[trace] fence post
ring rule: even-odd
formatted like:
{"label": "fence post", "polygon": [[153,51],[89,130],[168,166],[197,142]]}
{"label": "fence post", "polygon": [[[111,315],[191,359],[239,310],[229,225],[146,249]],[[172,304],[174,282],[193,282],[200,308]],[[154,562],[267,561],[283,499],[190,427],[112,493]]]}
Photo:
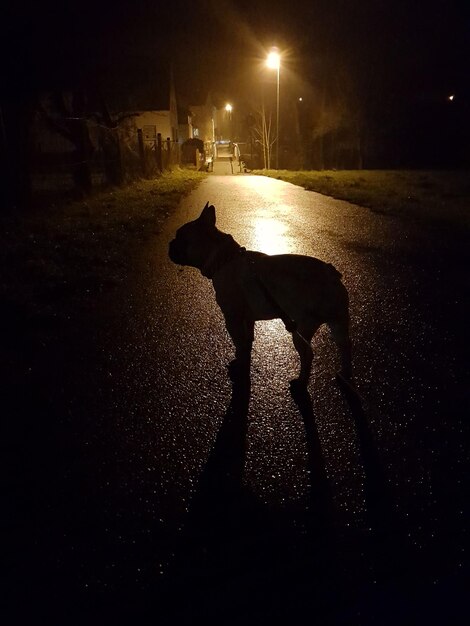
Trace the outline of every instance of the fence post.
{"label": "fence post", "polygon": [[166,140],[167,146],[167,160],[166,169],[170,170],[171,168],[171,141],[169,137],[168,136]]}
{"label": "fence post", "polygon": [[157,133],[157,148],[156,157],[157,167],[160,173],[163,171],[162,162],[162,140],[161,133]]}
{"label": "fence post", "polygon": [[145,152],[144,147],[143,133],[142,129],[138,128],[137,131],[138,137],[139,153],[143,175],[146,176]]}

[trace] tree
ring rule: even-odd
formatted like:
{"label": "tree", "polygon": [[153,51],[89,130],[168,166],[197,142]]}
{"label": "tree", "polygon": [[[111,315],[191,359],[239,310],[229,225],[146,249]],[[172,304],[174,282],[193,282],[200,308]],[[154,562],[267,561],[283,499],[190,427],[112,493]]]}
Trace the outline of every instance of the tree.
{"label": "tree", "polygon": [[122,184],[124,177],[121,149],[121,131],[124,122],[138,115],[137,113],[126,113],[116,117],[111,115],[110,111],[104,98],[99,96],[100,112],[90,115],[97,122],[100,131],[99,136],[100,146],[103,152],[105,173],[108,183],[118,185]]}
{"label": "tree", "polygon": [[92,180],[90,162],[95,148],[90,138],[86,115],[86,98],[82,89],[73,92],[55,91],[48,102],[49,106],[44,102],[39,105],[40,110],[46,122],[52,130],[58,133],[72,143],[75,148],[75,160],[73,166],[73,177],[77,189],[84,195],[91,193],[92,187]]}
{"label": "tree", "polygon": [[259,109],[255,110],[254,118],[255,120],[253,127],[253,133],[263,150],[263,157],[264,169],[270,169],[271,165],[272,148],[276,140],[273,128],[271,111],[267,115],[264,103]]}

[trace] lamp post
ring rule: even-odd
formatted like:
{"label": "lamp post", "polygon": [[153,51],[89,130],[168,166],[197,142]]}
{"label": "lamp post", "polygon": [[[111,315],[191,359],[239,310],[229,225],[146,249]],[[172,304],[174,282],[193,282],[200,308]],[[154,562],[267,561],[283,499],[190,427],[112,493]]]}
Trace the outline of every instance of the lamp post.
{"label": "lamp post", "polygon": [[279,129],[280,107],[280,62],[281,58],[279,52],[277,48],[272,48],[268,55],[266,63],[268,68],[277,70],[277,95],[276,118],[276,170],[280,169],[279,168]]}
{"label": "lamp post", "polygon": [[229,136],[230,142],[232,138],[232,112],[233,108],[231,104],[227,103],[225,106],[225,110],[228,118],[228,125],[227,125]]}
{"label": "lamp post", "polygon": [[231,104],[227,103],[225,107],[226,114],[228,117],[228,129],[229,151],[229,157],[232,174],[233,174],[233,137],[232,116],[232,112],[233,108]]}

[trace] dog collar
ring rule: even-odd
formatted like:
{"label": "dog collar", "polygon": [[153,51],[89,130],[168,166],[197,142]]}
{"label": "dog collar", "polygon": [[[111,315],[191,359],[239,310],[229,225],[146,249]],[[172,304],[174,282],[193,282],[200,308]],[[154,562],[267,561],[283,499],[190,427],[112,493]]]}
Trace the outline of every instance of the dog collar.
{"label": "dog collar", "polygon": [[238,254],[246,252],[246,248],[239,246],[232,238],[221,247],[213,251],[209,256],[200,271],[206,277],[210,279],[225,265],[235,258]]}

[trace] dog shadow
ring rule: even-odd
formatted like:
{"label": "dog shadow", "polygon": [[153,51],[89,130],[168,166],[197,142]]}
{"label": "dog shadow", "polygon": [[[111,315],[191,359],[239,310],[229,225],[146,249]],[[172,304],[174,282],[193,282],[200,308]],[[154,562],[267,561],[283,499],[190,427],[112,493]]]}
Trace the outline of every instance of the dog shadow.
{"label": "dog shadow", "polygon": [[310,502],[308,507],[307,524],[310,530],[320,534],[330,536],[334,524],[332,490],[327,474],[325,461],[317,428],[312,398],[308,389],[304,386],[291,383],[290,389],[291,395],[298,408],[302,418],[304,426],[307,446],[307,467],[310,479],[309,486],[309,498]]}
{"label": "dog shadow", "polygon": [[267,506],[244,482],[251,383],[249,370],[245,369],[232,376],[232,396],[194,495],[182,532],[178,536],[164,589],[165,607],[171,616],[178,607],[183,617],[178,623],[195,623],[194,610],[200,610],[200,616],[227,615],[227,606],[238,612],[233,619],[250,616],[246,623],[258,623],[263,616],[292,623],[303,623],[307,611],[314,609],[319,621],[327,623],[337,609],[347,622],[350,610],[355,611],[358,594],[373,587],[372,581],[387,581],[403,575],[403,562],[408,562],[409,552],[406,541],[396,524],[390,487],[368,417],[357,392],[345,382],[338,380],[339,389],[354,424],[364,475],[363,489],[366,514],[365,528],[347,528],[339,526],[318,431],[312,397],[307,388],[291,385],[291,395],[303,420],[307,452],[306,464],[309,475],[309,489],[307,500],[284,507]]}
{"label": "dog shadow", "polygon": [[369,420],[363,407],[361,398],[356,390],[348,383],[338,378],[338,386],[347,405],[354,423],[360,455],[364,472],[364,495],[367,519],[370,527],[376,531],[382,531],[388,528],[393,518],[393,506],[390,486],[370,425]]}
{"label": "dog shadow", "polygon": [[338,379],[338,384],[342,395],[348,407],[355,426],[360,455],[364,472],[364,492],[366,524],[369,530],[369,535],[365,541],[364,548],[368,554],[374,571],[380,576],[384,575],[390,576],[401,571],[402,563],[410,559],[411,549],[406,534],[399,519],[395,505],[395,499],[365,410],[361,398],[355,389],[347,383]]}
{"label": "dog shadow", "polygon": [[300,598],[307,605],[311,600],[311,589],[313,585],[319,598],[329,598],[329,588],[339,593],[336,574],[338,561],[332,519],[332,499],[315,422],[311,398],[306,390],[296,390],[293,395],[304,421],[308,455],[307,461],[310,481],[310,487],[306,502],[295,502],[288,506],[269,506],[244,483],[251,381],[249,370],[237,371],[232,377],[232,396],[194,495],[169,568],[168,602],[177,596],[182,587],[196,605],[206,598],[208,589],[218,590],[210,595],[211,611],[225,611],[227,605],[252,602],[276,616],[276,603],[287,594],[295,598],[292,612]]}
{"label": "dog shadow", "polygon": [[330,589],[335,589],[335,601],[349,599],[349,583],[343,575],[345,553],[354,559],[356,553],[369,552],[374,571],[390,571],[389,564],[394,555],[379,548],[387,543],[386,521],[390,513],[390,501],[386,479],[368,421],[359,397],[344,385],[340,388],[355,424],[364,471],[364,483],[368,522],[375,530],[369,543],[364,545],[363,535],[344,538],[338,531],[330,483],[328,479],[311,396],[306,388],[291,386],[291,394],[303,420],[307,447],[307,467],[309,474],[307,505],[279,508],[268,507],[244,483],[251,381],[248,367],[232,376],[232,396],[192,500],[170,569],[169,602],[183,587],[196,604],[206,597],[207,589],[218,589],[209,597],[213,610],[225,610],[226,605],[256,595],[259,605],[271,606],[273,597],[281,597],[288,591],[301,607],[311,602],[312,584],[315,591],[315,597],[328,605]]}
{"label": "dog shadow", "polygon": [[[183,549],[186,556],[191,553],[200,563],[202,554],[204,559],[211,562],[210,570],[221,568],[220,561],[236,563],[257,561],[264,570],[275,560],[284,562],[290,559],[289,550],[294,544],[298,546],[300,533],[304,544],[308,536],[308,546],[317,556],[328,552],[332,535],[332,499],[319,438],[315,423],[311,397],[307,390],[297,390],[292,393],[304,420],[308,454],[308,465],[310,485],[306,508],[294,506],[294,510],[266,506],[243,481],[246,456],[249,405],[251,389],[249,369],[232,373],[232,397],[211,452],[200,477],[197,491],[193,496],[185,526],[185,539]],[[219,561],[214,567],[214,554]],[[199,551],[199,556],[194,554],[194,550]],[[299,531],[299,527],[303,528],[305,533]]]}
{"label": "dog shadow", "polygon": [[[248,425],[248,414],[251,386],[249,368],[237,369],[236,374],[231,373],[232,385],[232,396],[215,441],[200,477],[197,491],[192,497],[186,522],[182,548],[186,556],[191,555],[193,560],[198,562],[199,569],[201,560],[212,561],[215,553],[230,550],[234,541],[246,527],[246,517],[256,519],[255,500],[243,483]],[[220,567],[212,563],[211,569]]]}
{"label": "dog shadow", "polygon": [[251,388],[249,368],[238,370],[236,375],[232,375],[232,393],[231,400],[211,451],[200,478],[198,490],[193,500],[192,512],[194,518],[210,516],[218,518],[223,517],[228,521],[233,520],[233,509],[238,506],[244,492],[243,482],[248,424],[248,413]]}
{"label": "dog shadow", "polygon": [[[248,532],[266,523],[263,505],[243,482],[245,464],[251,382],[249,368],[244,368],[232,373],[232,394],[230,402],[212,449],[201,475],[197,491],[192,499],[187,526],[198,533],[206,534],[213,538],[228,534],[234,530],[239,534],[244,528]],[[395,513],[390,487],[367,416],[362,405],[361,399],[353,387],[338,379],[338,385],[354,423],[364,474],[364,494],[367,524],[374,532],[375,536],[384,536],[392,530],[395,518]],[[309,489],[307,510],[305,521],[308,530],[325,538],[332,530],[335,524],[334,506],[331,485],[327,475],[325,460],[317,428],[312,399],[307,387],[291,385],[290,392],[303,420],[307,447],[307,467],[309,475]]]}
{"label": "dog shadow", "polygon": [[291,394],[298,407],[303,420],[307,440],[308,466],[310,473],[310,493],[311,501],[308,525],[312,539],[321,537],[324,542],[322,554],[340,563],[342,559],[340,553],[348,546],[347,551],[354,545],[352,553],[363,550],[366,557],[376,575],[389,574],[400,570],[400,561],[409,554],[409,549],[396,514],[393,495],[368,418],[360,397],[356,390],[349,383],[338,378],[339,389],[353,420],[363,471],[363,484],[365,507],[365,525],[368,530],[366,534],[338,533],[338,528],[335,522],[335,510],[331,487],[327,476],[321,444],[315,422],[315,416],[311,395],[305,387],[297,387],[291,384]]}

